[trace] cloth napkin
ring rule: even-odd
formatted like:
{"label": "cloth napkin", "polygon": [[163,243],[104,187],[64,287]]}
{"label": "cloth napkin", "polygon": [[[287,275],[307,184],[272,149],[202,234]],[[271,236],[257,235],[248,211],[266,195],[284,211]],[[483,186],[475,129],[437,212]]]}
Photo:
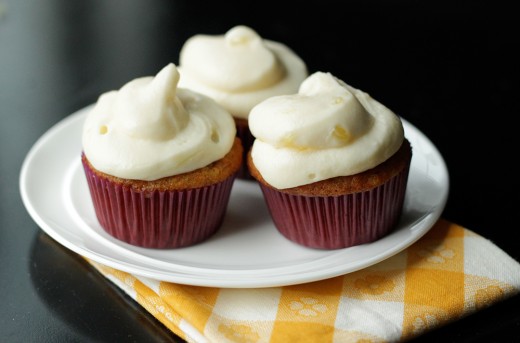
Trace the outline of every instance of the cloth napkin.
{"label": "cloth napkin", "polygon": [[316,282],[282,287],[247,289],[201,287],[164,282],[130,274],[90,261],[99,272],[123,290],[172,331],[189,342],[404,342],[427,331],[463,317],[518,293],[520,289],[520,264],[487,239],[468,229],[441,218],[426,235],[405,250],[384,261],[359,271]]}

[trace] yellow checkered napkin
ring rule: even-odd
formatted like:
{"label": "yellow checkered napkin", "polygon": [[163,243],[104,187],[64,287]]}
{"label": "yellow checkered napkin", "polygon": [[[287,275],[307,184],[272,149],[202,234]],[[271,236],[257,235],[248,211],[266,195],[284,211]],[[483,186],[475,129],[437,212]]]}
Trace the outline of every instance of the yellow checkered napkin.
{"label": "yellow checkered napkin", "polygon": [[312,283],[282,287],[251,289],[226,289],[181,285],[135,276],[90,261],[100,272],[117,285],[175,333],[190,342],[398,342],[410,339],[426,331],[462,317],[515,294],[520,290],[520,264],[488,240],[465,228],[441,219],[424,237],[404,251],[378,264],[350,274]]}

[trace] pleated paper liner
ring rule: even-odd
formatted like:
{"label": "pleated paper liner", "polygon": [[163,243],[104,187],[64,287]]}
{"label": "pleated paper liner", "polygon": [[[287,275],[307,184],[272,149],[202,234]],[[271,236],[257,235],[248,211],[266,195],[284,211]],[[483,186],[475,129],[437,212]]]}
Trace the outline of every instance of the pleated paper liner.
{"label": "pleated paper liner", "polygon": [[281,192],[262,183],[260,185],[275,226],[288,239],[304,246],[323,249],[338,249],[372,242],[386,235],[396,226],[402,212],[407,178],[407,172],[403,171],[385,183],[368,191],[331,197],[295,195]]}
{"label": "pleated paper liner", "polygon": [[96,215],[101,226],[110,235],[129,244],[142,247],[164,249],[185,247],[199,243],[207,239],[217,231],[221,225],[225,215],[235,175],[231,176],[219,183],[204,187],[182,190],[160,191],[141,191],[122,186],[105,178],[98,176],[83,160],[83,165]]}

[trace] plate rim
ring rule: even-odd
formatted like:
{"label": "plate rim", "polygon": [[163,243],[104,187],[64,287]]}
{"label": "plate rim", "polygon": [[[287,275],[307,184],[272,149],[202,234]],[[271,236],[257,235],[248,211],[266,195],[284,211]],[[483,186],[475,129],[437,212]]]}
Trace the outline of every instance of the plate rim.
{"label": "plate rim", "polygon": [[[202,277],[193,273],[187,274],[182,271],[165,270],[161,268],[139,265],[134,260],[132,263],[101,254],[97,252],[81,247],[65,238],[47,221],[41,215],[31,202],[28,192],[27,183],[30,164],[38,153],[55,134],[77,120],[86,115],[86,111],[95,104],[90,104],[66,116],[53,125],[39,137],[30,149],[24,159],[20,170],[19,183],[19,188],[23,203],[29,214],[41,229],[63,246],[88,259],[126,272],[158,280],[191,285],[216,287],[237,288],[254,288],[283,286],[316,281],[350,273],[368,267],[393,256],[410,246],[427,233],[440,217],[445,207],[449,193],[449,173],[444,159],[437,148],[429,138],[416,127],[405,119],[401,118],[405,127],[426,142],[433,151],[441,164],[443,183],[443,192],[435,211],[429,214],[415,225],[422,223],[423,227],[421,232],[405,242],[400,244],[396,244],[392,249],[388,249],[383,253],[376,254],[362,263],[357,262],[355,268],[345,269],[344,265],[337,265],[326,270],[313,271],[306,273],[286,274],[273,276],[266,278],[259,275],[259,279],[240,279],[240,275],[244,276],[244,270],[225,270],[224,275],[213,274]],[[187,268],[200,270],[202,268]],[[352,249],[353,247],[338,250]]]}

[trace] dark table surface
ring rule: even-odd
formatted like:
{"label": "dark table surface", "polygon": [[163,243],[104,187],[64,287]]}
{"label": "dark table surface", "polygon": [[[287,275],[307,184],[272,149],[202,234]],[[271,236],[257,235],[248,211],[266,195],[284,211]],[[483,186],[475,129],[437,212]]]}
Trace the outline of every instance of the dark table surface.
{"label": "dark table surface", "polygon": [[[286,43],[306,61],[310,71],[329,71],[350,84],[366,91],[424,132],[436,145],[445,159],[450,173],[450,195],[442,216],[487,237],[515,259],[520,261],[520,244],[517,221],[519,181],[517,165],[520,133],[517,122],[520,112],[518,34],[519,19],[515,11],[498,3],[471,1],[443,4],[437,1],[344,1],[342,6],[330,1],[311,2],[311,6],[293,5],[283,10],[274,5],[239,2],[229,5],[190,1],[93,0],[89,1],[42,0],[0,0],[0,295],[0,342],[171,342],[180,341],[142,308],[109,283],[78,256],[55,242],[31,219],[22,202],[19,190],[19,172],[26,154],[37,139],[53,125],[73,112],[95,101],[100,93],[117,88],[136,77],[154,74],[169,62],[177,63],[179,50],[187,38],[198,33],[221,34],[237,24],[248,24],[264,37]],[[520,342],[520,296],[515,297],[420,337],[420,342]]]}

